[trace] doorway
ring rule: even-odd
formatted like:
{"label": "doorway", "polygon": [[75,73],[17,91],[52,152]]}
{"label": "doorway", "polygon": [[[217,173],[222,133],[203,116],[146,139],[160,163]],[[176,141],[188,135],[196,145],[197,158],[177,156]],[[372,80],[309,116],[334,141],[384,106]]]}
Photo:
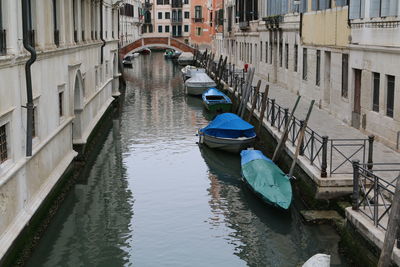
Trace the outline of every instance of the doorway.
{"label": "doorway", "polygon": [[360,128],[361,105],[361,86],[362,70],[358,69],[354,69],[354,102],[352,116],[352,126],[358,129]]}

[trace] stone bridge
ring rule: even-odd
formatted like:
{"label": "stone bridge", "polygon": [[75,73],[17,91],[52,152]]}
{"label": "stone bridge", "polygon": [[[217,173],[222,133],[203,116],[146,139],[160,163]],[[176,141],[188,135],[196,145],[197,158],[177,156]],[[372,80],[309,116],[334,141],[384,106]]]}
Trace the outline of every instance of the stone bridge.
{"label": "stone bridge", "polygon": [[194,48],[190,46],[179,40],[173,38],[167,37],[146,37],[139,39],[119,49],[120,58],[127,54],[131,52],[135,52],[139,51],[144,48],[161,47],[167,48],[171,48],[182,52],[190,52],[194,53]]}

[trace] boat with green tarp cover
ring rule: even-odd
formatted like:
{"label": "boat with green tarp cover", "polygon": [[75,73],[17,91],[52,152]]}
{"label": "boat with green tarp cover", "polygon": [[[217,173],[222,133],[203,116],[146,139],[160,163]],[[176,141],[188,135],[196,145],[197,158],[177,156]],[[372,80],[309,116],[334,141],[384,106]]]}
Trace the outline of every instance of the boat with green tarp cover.
{"label": "boat with green tarp cover", "polygon": [[263,155],[262,151],[256,150],[243,150],[241,153],[241,159],[242,175],[244,180],[254,192],[269,204],[286,210],[290,206],[292,199],[292,190],[290,180],[288,176],[270,159]]}

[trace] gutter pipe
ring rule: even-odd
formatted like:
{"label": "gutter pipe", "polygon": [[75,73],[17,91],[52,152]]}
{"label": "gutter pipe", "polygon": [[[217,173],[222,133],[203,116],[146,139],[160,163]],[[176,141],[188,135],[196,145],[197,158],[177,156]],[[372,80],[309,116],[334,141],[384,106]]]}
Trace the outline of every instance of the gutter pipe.
{"label": "gutter pipe", "polygon": [[101,64],[103,64],[104,58],[104,48],[106,44],[106,42],[103,35],[103,0],[101,0],[100,3],[100,38],[103,43],[101,47]]}
{"label": "gutter pipe", "polygon": [[28,9],[29,4],[28,1],[30,0],[21,0],[22,8],[23,32],[23,46],[31,55],[30,59],[26,62],[25,67],[26,84],[27,102],[26,106],[27,110],[27,115],[26,138],[26,157],[32,156],[32,138],[33,132],[33,111],[34,107],[33,102],[32,83],[31,72],[31,68],[32,64],[36,61],[36,50],[31,45],[28,40],[29,36],[28,34],[29,26],[28,28],[29,22],[31,18],[30,13]]}

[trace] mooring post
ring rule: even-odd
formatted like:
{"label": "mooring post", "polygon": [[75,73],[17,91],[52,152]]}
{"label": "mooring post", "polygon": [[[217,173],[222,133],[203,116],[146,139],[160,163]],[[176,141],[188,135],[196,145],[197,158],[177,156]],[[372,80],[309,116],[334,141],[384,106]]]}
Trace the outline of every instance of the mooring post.
{"label": "mooring post", "polygon": [[261,80],[259,80],[256,87],[255,88],[253,95],[251,110],[250,111],[247,118],[247,121],[250,122],[254,112],[256,105],[257,101],[257,97],[259,93],[259,91],[261,84]]}
{"label": "mooring post", "polygon": [[269,90],[269,85],[267,84],[265,88],[265,90],[263,94],[262,93],[261,106],[260,115],[258,129],[258,134],[262,133],[261,132],[262,125],[265,114],[265,111],[267,107],[268,98]]}
{"label": "mooring post", "polygon": [[359,189],[359,160],[352,160],[353,170],[353,190],[352,201],[353,199],[352,208],[354,210],[358,210]]}
{"label": "mooring post", "polygon": [[368,150],[368,170],[370,170],[371,171],[373,167],[373,147],[374,139],[374,135],[370,135],[369,137],[368,135],[368,141],[369,145]]}
{"label": "mooring post", "polygon": [[271,106],[272,104],[271,109],[271,126],[274,126],[275,124],[275,99],[271,99]]}
{"label": "mooring post", "polygon": [[[303,156],[304,154],[304,142],[303,140],[299,140],[300,144],[299,143],[300,148],[299,155]],[[304,120],[300,120],[300,129],[303,129],[305,123]]]}
{"label": "mooring post", "polygon": [[329,137],[327,136],[322,136],[322,154],[321,171],[321,177],[326,178],[327,176],[327,161],[328,145],[328,141]]}

